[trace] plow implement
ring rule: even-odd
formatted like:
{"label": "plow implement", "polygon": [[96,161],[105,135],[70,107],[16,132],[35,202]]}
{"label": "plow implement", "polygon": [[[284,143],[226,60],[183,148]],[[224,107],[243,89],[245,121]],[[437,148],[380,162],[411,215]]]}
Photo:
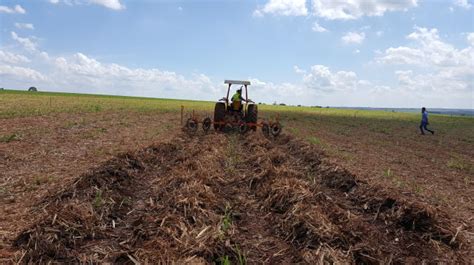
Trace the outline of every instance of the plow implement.
{"label": "plow implement", "polygon": [[257,131],[259,128],[266,137],[271,136],[276,137],[281,133],[282,129],[278,116],[273,120],[262,120],[255,122],[247,122],[237,119],[233,119],[221,121],[214,121],[208,116],[203,118],[201,117],[193,111],[184,122],[184,106],[181,106],[181,124],[188,133],[197,133],[200,127],[206,133],[210,132],[213,127],[215,131],[227,133],[232,132],[237,132],[241,134],[245,134],[250,131]]}
{"label": "plow implement", "polygon": [[[196,133],[200,125],[206,134],[213,127],[215,131],[228,132],[236,131],[244,135],[249,131],[256,131],[259,127],[265,136],[277,136],[282,132],[282,127],[279,121],[278,114],[274,120],[262,120],[258,118],[258,106],[255,102],[248,98],[248,87],[251,81],[225,80],[224,84],[228,84],[227,95],[215,103],[214,114],[212,120],[209,116],[202,119],[197,115],[194,110],[184,124],[184,128],[190,133]],[[231,86],[236,84],[241,86],[229,100]],[[181,125],[183,125],[184,113],[184,105],[181,108]],[[245,93],[243,96],[243,88]]]}

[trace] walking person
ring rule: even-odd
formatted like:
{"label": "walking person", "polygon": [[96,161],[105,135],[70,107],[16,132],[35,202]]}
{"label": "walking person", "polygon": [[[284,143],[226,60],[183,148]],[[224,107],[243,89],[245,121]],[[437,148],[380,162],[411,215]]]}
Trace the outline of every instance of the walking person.
{"label": "walking person", "polygon": [[425,130],[431,133],[432,134],[434,134],[434,131],[427,128],[427,125],[429,125],[428,118],[428,112],[427,112],[425,107],[422,107],[422,118],[421,123],[419,127],[421,131],[422,136],[423,135],[425,134],[424,131]]}

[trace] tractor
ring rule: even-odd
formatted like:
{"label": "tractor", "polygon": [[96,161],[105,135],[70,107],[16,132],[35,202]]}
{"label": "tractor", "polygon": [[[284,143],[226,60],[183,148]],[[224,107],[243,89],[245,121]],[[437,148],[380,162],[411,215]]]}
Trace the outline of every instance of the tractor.
{"label": "tractor", "polygon": [[[228,85],[226,97],[221,98],[215,105],[213,119],[207,117],[200,122],[194,113],[186,122],[185,128],[189,132],[196,132],[199,124],[201,123],[204,131],[208,132],[212,125],[216,131],[226,132],[237,131],[243,135],[249,131],[256,131],[259,126],[266,136],[278,136],[282,129],[277,117],[275,121],[258,121],[258,105],[248,98],[248,86],[250,86],[250,81],[226,80],[224,83]],[[229,98],[232,85],[241,85],[239,90],[241,91],[240,98],[242,100],[230,100]]]}

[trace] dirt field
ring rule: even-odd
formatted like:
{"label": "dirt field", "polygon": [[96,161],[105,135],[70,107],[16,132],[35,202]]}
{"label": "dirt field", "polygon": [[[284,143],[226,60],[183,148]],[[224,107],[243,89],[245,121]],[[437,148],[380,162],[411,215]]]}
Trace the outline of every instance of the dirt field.
{"label": "dirt field", "polygon": [[359,181],[351,174],[321,161],[321,155],[307,144],[285,136],[272,141],[258,136],[246,137],[212,134],[203,136],[178,136],[167,143],[154,145],[137,151],[123,154],[75,180],[55,194],[44,198],[32,209],[36,219],[31,227],[15,237],[13,246],[25,250],[24,261],[42,262],[51,260],[71,262],[104,261],[116,262],[137,260],[154,263],[160,261],[180,261],[209,263],[222,261],[258,263],[311,263],[317,260],[332,262],[372,263],[439,261],[463,262],[459,250],[465,239],[457,233],[455,225],[442,213],[407,200],[403,197]]}
{"label": "dirt field", "polygon": [[[19,110],[10,98],[4,97],[0,125],[0,262],[83,261],[141,262],[172,261],[231,263],[313,263],[317,261],[361,263],[419,263],[423,262],[472,263],[473,215],[472,196],[474,189],[472,160],[474,147],[474,124],[473,119],[433,116],[432,123],[438,126],[436,135],[424,137],[417,135],[416,118],[407,117],[372,117],[361,114],[309,110],[268,109],[268,114],[280,111],[286,134],[277,139],[267,139],[258,134],[250,134],[246,136],[214,134],[189,137],[181,132],[179,124],[179,102],[164,108],[145,102],[145,110],[136,110],[125,98],[113,104],[103,99],[90,98],[93,104],[77,106],[50,112],[39,106],[36,112]],[[34,97],[28,106],[36,104]]]}

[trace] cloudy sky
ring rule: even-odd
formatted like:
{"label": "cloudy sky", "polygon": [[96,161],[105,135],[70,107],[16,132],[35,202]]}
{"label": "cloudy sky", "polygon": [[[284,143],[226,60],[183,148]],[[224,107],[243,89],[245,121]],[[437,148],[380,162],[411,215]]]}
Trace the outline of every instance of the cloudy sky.
{"label": "cloudy sky", "polygon": [[291,104],[341,106],[474,108],[474,0],[204,0],[32,0],[20,1],[0,0],[0,87],[19,89],[35,86],[42,90],[192,99],[215,100],[225,95],[224,79],[251,79],[250,96],[256,102],[283,102]]}

